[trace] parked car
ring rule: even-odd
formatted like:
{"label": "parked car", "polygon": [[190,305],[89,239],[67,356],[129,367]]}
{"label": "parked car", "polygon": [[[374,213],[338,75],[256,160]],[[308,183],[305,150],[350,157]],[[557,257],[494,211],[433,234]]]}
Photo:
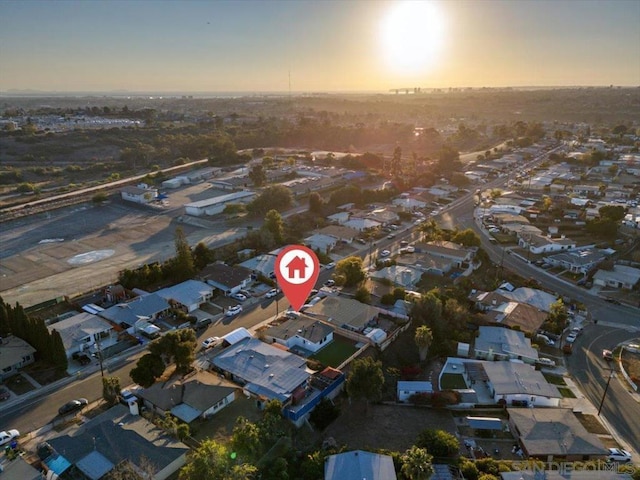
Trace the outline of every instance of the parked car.
{"label": "parked car", "polygon": [[125,405],[129,405],[129,402],[133,400],[133,401],[137,401],[137,398],[130,389],[122,389],[120,392],[120,401]]}
{"label": "parked car", "polygon": [[571,334],[575,334],[576,336],[576,337],[582,334],[583,330],[583,327],[573,327],[571,330]]}
{"label": "parked car", "polygon": [[336,264],[335,262],[331,262],[329,263],[324,267],[328,270],[335,268]]}
{"label": "parked car", "polygon": [[235,316],[243,311],[243,308],[239,305],[235,305],[237,306],[230,307],[225,313],[226,316],[229,317]]}
{"label": "parked car", "polygon": [[328,279],[324,284],[325,286],[330,287],[334,286],[335,285],[335,281],[332,279]]}
{"label": "parked car", "polygon": [[630,462],[632,458],[631,454],[627,451],[622,449],[614,448],[609,448],[608,451],[607,461],[612,462],[616,462],[625,463]]}
{"label": "parked car", "polygon": [[565,342],[569,344],[570,344],[574,343],[577,338],[577,334],[574,332],[572,332],[566,337]]}
{"label": "parked car", "polygon": [[220,342],[220,338],[218,337],[210,337],[206,339],[205,339],[202,343],[203,348],[207,349],[212,347],[216,345]]}
{"label": "parked car", "polygon": [[203,318],[196,321],[194,326],[196,330],[200,330],[205,329],[212,323],[212,319],[209,317],[205,318]]}
{"label": "parked car", "polygon": [[610,297],[606,297],[605,300],[606,301],[613,304],[618,305],[619,305],[622,303],[616,299]]}
{"label": "parked car", "polygon": [[414,253],[415,251],[415,247],[410,245],[405,248],[405,251],[408,253]]}
{"label": "parked car", "polygon": [[607,349],[603,349],[602,354],[603,359],[608,361],[613,360],[613,355],[612,351]]}
{"label": "parked car", "polygon": [[76,352],[72,354],[72,359],[76,361],[81,365],[83,366],[87,365],[91,363],[91,358],[87,355],[83,353],[79,352]]}
{"label": "parked car", "polygon": [[391,233],[392,234],[387,235],[388,240],[389,239],[393,239],[395,238],[395,234]]}
{"label": "parked car", "polygon": [[537,339],[542,341],[548,346],[553,346],[555,345],[555,341],[554,341],[547,336],[542,334],[538,334],[536,337]]}
{"label": "parked car", "polygon": [[382,250],[380,254],[381,257],[386,257],[390,255],[390,251],[388,250]]}
{"label": "parked car", "polygon": [[244,294],[240,293],[234,293],[229,296],[232,298],[242,302],[246,300],[247,300],[247,298]]}
{"label": "parked car", "polygon": [[0,401],[3,401],[9,399],[11,395],[10,394],[10,393],[6,388],[2,387],[0,387]]}
{"label": "parked car", "polygon": [[83,408],[88,405],[88,400],[84,398],[80,398],[78,399],[72,400],[68,402],[59,408],[58,413],[62,416],[79,411]]}
{"label": "parked car", "polygon": [[365,243],[366,245],[366,240],[362,239],[363,238],[359,238],[358,237],[357,242],[364,245]]}
{"label": "parked car", "polygon": [[278,289],[274,289],[276,288],[272,289],[268,292],[265,294],[266,298],[272,298],[276,296],[281,291]]}
{"label": "parked car", "polygon": [[548,358],[538,358],[537,363],[542,365],[547,366],[553,367],[556,365],[554,361]]}
{"label": "parked car", "polygon": [[572,354],[572,350],[573,346],[571,343],[567,343],[563,345],[562,349],[563,353],[568,355]]}
{"label": "parked car", "polygon": [[14,439],[18,437],[19,437],[20,434],[18,430],[12,429],[13,430],[4,431],[0,432],[0,446],[10,442]]}

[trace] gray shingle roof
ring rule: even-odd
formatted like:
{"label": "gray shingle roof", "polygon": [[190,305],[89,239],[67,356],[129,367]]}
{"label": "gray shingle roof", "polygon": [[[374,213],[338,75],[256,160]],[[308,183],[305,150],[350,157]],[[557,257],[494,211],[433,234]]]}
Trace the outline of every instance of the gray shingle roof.
{"label": "gray shingle roof", "polygon": [[394,467],[392,456],[377,454],[360,450],[356,450],[339,454],[329,456],[325,458],[324,475],[325,480],[396,480],[397,478]]}
{"label": "gray shingle roof", "polygon": [[556,386],[548,383],[540,371],[535,370],[531,365],[502,361],[496,362],[484,362],[483,367],[497,395],[524,394],[542,396],[552,398],[560,398],[562,397]]}
{"label": "gray shingle roof", "polygon": [[212,363],[217,367],[247,382],[244,388],[257,395],[263,395],[269,398],[275,398],[283,401],[287,400],[295,389],[307,381],[310,375],[306,370],[306,363],[304,359],[254,338],[247,338],[229,347],[213,359]]}
{"label": "gray shingle roof", "polygon": [[268,328],[264,333],[269,336],[283,340],[286,340],[297,335],[313,343],[317,343],[324,338],[330,333],[334,331],[332,327],[314,319],[301,315],[299,318],[286,320],[279,325],[275,325]]}
{"label": "gray shingle roof", "polygon": [[117,304],[99,313],[100,316],[118,324],[123,322],[131,326],[135,325],[138,320],[146,318],[150,318],[170,308],[170,306],[166,300],[154,293],[138,297],[130,302]]}
{"label": "gray shingle roof", "polygon": [[532,347],[530,340],[525,337],[524,333],[501,327],[480,326],[479,329],[479,336],[476,338],[474,347],[476,351],[480,351],[487,352],[491,350],[497,354],[512,354],[530,358],[538,358],[537,350]]}

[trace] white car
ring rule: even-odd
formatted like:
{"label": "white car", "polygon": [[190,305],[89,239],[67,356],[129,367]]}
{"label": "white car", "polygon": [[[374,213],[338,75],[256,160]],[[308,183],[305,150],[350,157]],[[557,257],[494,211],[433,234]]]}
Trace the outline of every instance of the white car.
{"label": "white car", "polygon": [[626,450],[615,448],[609,448],[608,450],[607,461],[612,462],[616,462],[625,463],[630,462],[632,457],[630,453]]}
{"label": "white car", "polygon": [[242,312],[243,310],[243,308],[239,305],[235,305],[237,306],[230,307],[225,313],[226,316],[229,317],[236,315]]}
{"label": "white car", "polygon": [[336,264],[335,262],[331,262],[329,263],[324,267],[328,270],[335,268]]}
{"label": "white car", "polygon": [[410,245],[404,248],[407,253],[414,253],[415,251],[415,247]]}
{"label": "white car", "polygon": [[276,296],[279,292],[279,290],[277,289],[272,289],[265,295],[267,299],[268,298],[272,298]]}
{"label": "white car", "polygon": [[574,332],[572,332],[566,337],[565,342],[570,344],[574,343],[577,338],[577,334]]}
{"label": "white car", "polygon": [[390,251],[388,250],[382,250],[380,254],[381,257],[386,257],[390,255]]}
{"label": "white car", "polygon": [[0,445],[3,445],[18,437],[20,434],[18,430],[12,429],[12,430],[0,432]]}
{"label": "white car", "polygon": [[243,301],[247,300],[247,297],[241,293],[234,293],[229,296],[239,301]]}
{"label": "white car", "polygon": [[539,364],[551,367],[555,367],[555,362],[552,360],[548,358],[538,358],[537,363],[539,363]]}
{"label": "white car", "polygon": [[334,286],[335,285],[335,281],[332,279],[328,279],[324,284],[325,286],[330,287]]}
{"label": "white car", "polygon": [[220,340],[220,338],[218,337],[210,337],[206,339],[202,342],[202,344],[203,348],[207,349],[212,347],[216,345]]}

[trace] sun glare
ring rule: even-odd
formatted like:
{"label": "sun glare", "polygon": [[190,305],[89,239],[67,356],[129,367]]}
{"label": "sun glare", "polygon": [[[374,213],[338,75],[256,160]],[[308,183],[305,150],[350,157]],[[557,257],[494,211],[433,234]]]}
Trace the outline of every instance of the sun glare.
{"label": "sun glare", "polygon": [[394,4],[383,20],[381,27],[381,40],[384,57],[388,65],[395,73],[404,74],[417,74],[427,72],[436,61],[442,46],[444,33],[444,19],[439,5],[432,1],[407,0]]}

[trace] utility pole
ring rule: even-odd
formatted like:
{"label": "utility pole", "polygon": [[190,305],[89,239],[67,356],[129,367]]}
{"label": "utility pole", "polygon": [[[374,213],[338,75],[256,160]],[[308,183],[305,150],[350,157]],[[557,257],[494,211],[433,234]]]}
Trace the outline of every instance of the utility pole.
{"label": "utility pole", "polygon": [[97,353],[100,366],[101,373],[101,377],[104,378],[103,359],[100,340],[100,333],[98,333],[97,343],[97,347],[98,351]]}
{"label": "utility pole", "polygon": [[603,395],[598,408],[597,415],[599,416],[604,403],[605,398],[608,391],[611,380],[615,375],[615,370],[613,369],[612,368],[607,382],[604,390]]}

